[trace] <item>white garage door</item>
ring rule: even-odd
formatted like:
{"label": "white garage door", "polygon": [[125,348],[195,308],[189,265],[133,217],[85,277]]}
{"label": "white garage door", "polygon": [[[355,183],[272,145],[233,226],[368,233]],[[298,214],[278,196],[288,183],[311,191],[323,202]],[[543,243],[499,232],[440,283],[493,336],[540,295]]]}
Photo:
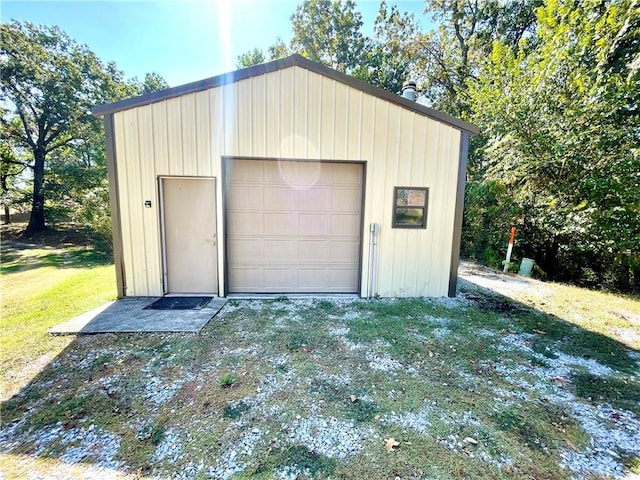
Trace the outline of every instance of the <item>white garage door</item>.
{"label": "white garage door", "polygon": [[238,293],[358,293],[363,173],[363,164],[234,159],[227,162],[227,235],[228,291]]}

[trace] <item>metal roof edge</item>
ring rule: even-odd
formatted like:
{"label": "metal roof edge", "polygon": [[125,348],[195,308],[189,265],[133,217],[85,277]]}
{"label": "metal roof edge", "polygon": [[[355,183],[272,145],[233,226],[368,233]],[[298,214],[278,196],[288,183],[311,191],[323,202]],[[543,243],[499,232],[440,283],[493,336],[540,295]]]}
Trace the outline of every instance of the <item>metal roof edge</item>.
{"label": "metal roof edge", "polygon": [[354,77],[335,70],[329,67],[296,54],[291,56],[212,77],[159,91],[106,104],[95,106],[92,110],[93,115],[100,116],[154,103],[188,94],[222,86],[228,84],[291,67],[296,66],[333,79],[349,86],[417,113],[434,119],[474,135],[478,134],[479,130],[476,126],[464,121],[415,102]]}

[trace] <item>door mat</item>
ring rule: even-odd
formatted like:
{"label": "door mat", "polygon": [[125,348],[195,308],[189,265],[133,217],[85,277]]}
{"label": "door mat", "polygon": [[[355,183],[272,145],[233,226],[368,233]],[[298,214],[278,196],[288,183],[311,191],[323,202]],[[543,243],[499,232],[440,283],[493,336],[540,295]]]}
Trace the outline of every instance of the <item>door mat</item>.
{"label": "door mat", "polygon": [[162,297],[150,305],[144,307],[144,309],[165,310],[198,310],[203,308],[211,301],[213,297]]}

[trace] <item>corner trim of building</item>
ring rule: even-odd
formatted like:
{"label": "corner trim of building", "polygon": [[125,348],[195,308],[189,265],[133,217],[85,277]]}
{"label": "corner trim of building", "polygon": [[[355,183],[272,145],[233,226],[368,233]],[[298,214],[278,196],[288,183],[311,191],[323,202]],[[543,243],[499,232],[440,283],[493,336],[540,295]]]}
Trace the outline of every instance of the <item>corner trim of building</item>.
{"label": "corner trim of building", "polygon": [[120,200],[118,186],[118,173],[117,168],[115,144],[114,121],[113,114],[105,114],[104,119],[106,156],[109,185],[109,195],[112,224],[113,250],[115,269],[116,273],[117,293],[118,298],[126,297],[126,282],[123,252],[123,247],[121,221]]}
{"label": "corner trim of building", "polygon": [[455,210],[453,235],[452,236],[452,246],[450,264],[450,270],[448,294],[449,297],[455,297],[456,295],[460,254],[462,227],[463,221],[465,190],[468,150],[469,146],[469,133],[462,130],[460,140],[460,147],[458,173]]}

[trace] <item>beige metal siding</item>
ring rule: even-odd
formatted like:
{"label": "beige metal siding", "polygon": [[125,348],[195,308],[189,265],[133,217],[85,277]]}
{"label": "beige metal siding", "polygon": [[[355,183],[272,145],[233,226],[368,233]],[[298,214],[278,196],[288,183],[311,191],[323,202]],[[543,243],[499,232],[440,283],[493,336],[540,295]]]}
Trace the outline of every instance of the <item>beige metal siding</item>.
{"label": "beige metal siding", "polygon": [[[367,163],[365,188],[363,256],[361,293],[366,294],[368,270],[369,223],[381,224],[378,265],[377,293],[383,296],[443,296],[447,294],[451,252],[460,138],[459,130],[299,67],[292,67],[224,86],[114,114],[121,209],[123,242],[127,295],[162,295],[162,270],[157,181],[159,175],[195,175],[221,177],[221,156],[249,156],[261,158],[288,158],[363,161]],[[391,229],[393,187],[399,185],[429,187],[429,211],[426,230]],[[224,245],[219,245],[219,288],[224,284]],[[224,234],[222,217],[218,214],[218,233],[221,239]],[[217,190],[217,205],[222,206],[222,189]],[[144,200],[153,200],[152,209],[144,209]]]}

